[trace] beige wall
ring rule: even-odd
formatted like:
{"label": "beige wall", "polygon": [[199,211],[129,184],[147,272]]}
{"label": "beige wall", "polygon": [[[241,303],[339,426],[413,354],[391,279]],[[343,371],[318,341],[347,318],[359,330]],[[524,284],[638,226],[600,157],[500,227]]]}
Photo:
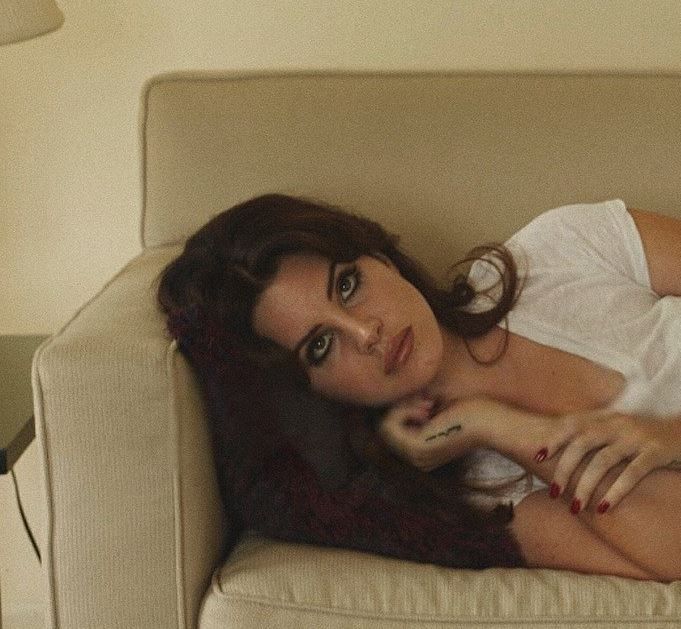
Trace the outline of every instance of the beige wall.
{"label": "beige wall", "polygon": [[[518,71],[566,71],[681,72],[681,3],[676,0],[464,0],[206,0],[186,3],[167,0],[57,0],[67,17],[63,29],[42,38],[0,49],[0,246],[3,298],[0,302],[0,333],[53,332],[124,263],[139,251],[138,222],[140,205],[137,134],[139,93],[146,79],[161,72],[183,69],[262,71],[296,69]],[[21,528],[8,478],[0,478],[0,578],[5,616],[40,612],[42,591],[40,573]],[[17,467],[28,514],[42,542],[45,516],[40,497],[38,455],[33,444]]]}

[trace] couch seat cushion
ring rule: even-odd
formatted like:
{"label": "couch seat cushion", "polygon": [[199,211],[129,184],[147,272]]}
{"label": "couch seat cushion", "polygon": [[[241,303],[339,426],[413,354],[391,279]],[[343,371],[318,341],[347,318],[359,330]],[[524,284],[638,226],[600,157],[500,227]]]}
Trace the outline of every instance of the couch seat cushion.
{"label": "couch seat cushion", "polygon": [[572,627],[609,627],[676,626],[681,616],[681,582],[667,584],[549,570],[493,569],[479,571],[450,569],[428,564],[413,563],[352,551],[280,542],[246,533],[225,564],[216,571],[203,603],[200,622],[200,629],[236,627],[370,627],[374,629],[405,627],[440,627],[448,622],[461,626],[479,625],[500,627],[557,626],[567,623]]}

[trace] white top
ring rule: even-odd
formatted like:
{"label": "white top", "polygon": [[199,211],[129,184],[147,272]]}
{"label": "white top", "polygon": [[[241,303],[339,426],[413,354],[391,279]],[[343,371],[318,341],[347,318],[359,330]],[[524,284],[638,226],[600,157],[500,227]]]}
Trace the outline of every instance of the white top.
{"label": "white top", "polygon": [[[660,298],[651,288],[647,263],[640,236],[633,220],[622,201],[614,200],[596,204],[569,205],[545,212],[512,237],[506,244],[513,254],[524,282],[518,301],[508,316],[509,331],[536,342],[578,355],[623,374],[625,382],[623,390],[608,408],[622,412],[654,414],[662,417],[681,412],[681,297],[667,296]],[[521,467],[495,452],[483,449],[475,452],[468,479],[492,486],[508,481],[508,488],[502,492],[503,500],[516,504],[529,493],[546,485],[539,479],[527,476]],[[499,275],[487,262],[479,261],[473,265],[468,279],[476,289],[487,291],[473,303],[472,309],[489,307],[489,299],[495,297]]]}

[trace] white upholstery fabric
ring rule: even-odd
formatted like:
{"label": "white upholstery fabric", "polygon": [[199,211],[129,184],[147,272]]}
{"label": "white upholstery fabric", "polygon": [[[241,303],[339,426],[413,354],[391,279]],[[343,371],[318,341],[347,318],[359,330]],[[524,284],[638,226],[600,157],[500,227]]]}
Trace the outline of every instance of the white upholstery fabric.
{"label": "white upholstery fabric", "polygon": [[48,537],[44,560],[48,581],[50,626],[69,629],[120,627],[142,629],[193,626],[201,599],[221,547],[224,525],[200,398],[185,363],[164,333],[164,324],[154,305],[154,280],[166,262],[177,254],[177,248],[149,250],[134,260],[59,333],[41,348],[34,362],[34,387],[37,399],[37,435],[43,450],[48,498]]}
{"label": "white upholstery fabric", "polygon": [[403,243],[437,274],[472,244],[507,237],[540,211],[569,202],[621,197],[628,205],[681,214],[681,77],[370,75],[239,77],[173,75],[153,79],[143,95],[142,138],[144,196],[143,239],[146,248],[41,349],[34,364],[38,440],[43,452],[49,511],[45,561],[49,595],[48,626],[60,629],[329,627],[510,626],[674,627],[681,616],[681,587],[547,571],[456,571],[344,551],[283,544],[248,536],[213,577],[226,525],[220,506],[202,407],[191,372],[168,338],[154,301],[154,277],[179,249],[166,245],[181,241],[213,213],[266,190],[301,194],[336,202],[372,216],[404,236]]}
{"label": "white upholstery fabric", "polygon": [[665,211],[679,209],[679,174],[681,165],[681,77],[545,76],[415,74],[411,75],[311,75],[259,77],[161,77],[148,84],[144,117],[145,200],[143,238],[148,247],[179,241],[217,212],[261,192],[282,191],[332,201],[370,215],[403,236],[404,243],[438,274],[452,262],[452,256],[490,239],[503,240],[543,210],[577,201],[591,202],[620,197],[630,206]]}
{"label": "white upholstery fabric", "polygon": [[640,627],[652,622],[657,626],[673,626],[681,616],[681,581],[672,585],[636,583],[626,579],[543,570],[494,569],[483,571],[453,570],[426,564],[418,564],[349,551],[293,544],[278,543],[250,534],[242,542],[225,565],[215,575],[201,614],[200,629],[223,629],[227,627],[324,627],[380,629],[455,626],[531,627],[571,625],[607,628]]}

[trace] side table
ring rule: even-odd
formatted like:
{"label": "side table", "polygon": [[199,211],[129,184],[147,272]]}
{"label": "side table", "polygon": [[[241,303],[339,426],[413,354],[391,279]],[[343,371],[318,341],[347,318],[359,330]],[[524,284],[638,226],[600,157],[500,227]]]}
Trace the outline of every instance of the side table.
{"label": "side table", "polygon": [[[8,474],[16,462],[35,436],[35,429],[33,413],[33,402],[31,382],[31,365],[34,352],[46,336],[26,336],[0,335],[0,474]],[[2,625],[1,598],[0,599],[0,629]]]}

